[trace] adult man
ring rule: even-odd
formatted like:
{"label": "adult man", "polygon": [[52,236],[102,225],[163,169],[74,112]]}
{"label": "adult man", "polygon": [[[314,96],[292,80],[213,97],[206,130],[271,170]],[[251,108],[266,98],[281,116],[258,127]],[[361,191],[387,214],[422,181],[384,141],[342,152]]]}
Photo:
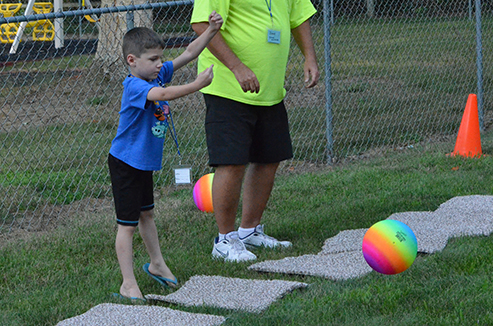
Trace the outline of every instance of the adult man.
{"label": "adult man", "polygon": [[[213,204],[219,235],[214,242],[213,256],[230,261],[254,260],[256,256],[245,248],[245,244],[249,246],[286,247],[292,244],[287,241],[280,241],[266,235],[260,222],[264,210],[270,196],[279,162],[292,158],[292,149],[287,116],[283,101],[285,94],[284,83],[291,33],[305,58],[304,73],[306,87],[314,87],[320,78],[308,19],[316,12],[310,0],[196,0],[191,20],[193,28],[200,36],[208,27],[206,11],[215,10],[223,17],[224,23],[220,32],[212,39],[207,48],[199,57],[199,72],[214,63],[214,78],[212,84],[202,90],[207,108],[205,123],[210,164],[216,167],[212,189]],[[238,231],[234,231],[235,219],[243,183],[242,222]]]}

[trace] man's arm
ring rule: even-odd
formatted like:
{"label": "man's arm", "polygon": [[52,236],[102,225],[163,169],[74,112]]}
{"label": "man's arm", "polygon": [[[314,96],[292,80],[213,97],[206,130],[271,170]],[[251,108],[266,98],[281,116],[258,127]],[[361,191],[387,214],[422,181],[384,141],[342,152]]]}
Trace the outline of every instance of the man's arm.
{"label": "man's arm", "polygon": [[316,56],[309,21],[307,20],[297,27],[292,30],[292,34],[298,46],[303,54],[305,58],[304,69],[304,81],[307,88],[314,87],[318,82],[320,75],[318,68]]}
{"label": "man's arm", "polygon": [[[247,91],[258,93],[260,86],[257,78],[254,72],[250,68],[243,64],[233,51],[229,47],[224,40],[221,34],[217,33],[209,43],[207,47],[211,53],[229,69],[232,71],[244,92],[249,92]],[[195,23],[191,26],[198,35],[202,35],[207,29],[208,23],[203,22],[201,23]]]}

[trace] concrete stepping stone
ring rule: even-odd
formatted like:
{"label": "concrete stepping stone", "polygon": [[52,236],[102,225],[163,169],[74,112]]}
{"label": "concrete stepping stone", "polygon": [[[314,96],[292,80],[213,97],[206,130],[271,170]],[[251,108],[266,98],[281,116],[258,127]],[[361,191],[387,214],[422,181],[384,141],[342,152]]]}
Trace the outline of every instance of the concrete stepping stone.
{"label": "concrete stepping stone", "polygon": [[289,257],[279,260],[266,261],[254,264],[248,267],[251,270],[263,272],[267,272],[291,274],[316,276],[334,280],[345,280],[360,277],[372,271],[371,267],[365,261],[361,250],[355,251],[332,254],[319,253],[318,255],[305,255],[297,257]]}
{"label": "concrete stepping stone", "polygon": [[340,232],[335,236],[327,239],[324,243],[322,250],[319,254],[331,254],[347,252],[354,251],[361,251],[363,238],[368,228],[362,229],[345,230]]}
{"label": "concrete stepping stone", "polygon": [[206,276],[202,275],[192,277],[182,286],[176,291],[165,296],[152,294],[146,295],[146,299],[162,301],[189,306],[207,306],[220,308],[258,313],[266,309],[274,302],[295,289],[308,287],[307,283],[277,280],[257,280],[233,278],[218,276]]}
{"label": "concrete stepping stone", "polygon": [[447,211],[453,211],[457,213],[477,215],[478,214],[493,214],[493,196],[489,195],[473,195],[469,196],[462,196],[454,197],[439,206],[439,208],[434,212]]}
{"label": "concrete stepping stone", "polygon": [[177,326],[187,326],[191,325],[198,326],[210,326],[221,325],[226,319],[225,317],[212,315],[192,313],[184,312],[164,307],[144,305],[128,305],[108,303],[103,303],[92,308],[85,313],[75,317],[64,320],[58,323],[57,326],[85,326],[89,325],[108,326],[138,326],[154,326],[158,325]]}
{"label": "concrete stepping stone", "polygon": [[455,197],[442,204],[435,212],[439,218],[440,225],[449,231],[449,237],[467,236],[476,235],[483,235],[487,236],[493,232],[493,196],[474,195],[472,196],[467,196]]}
{"label": "concrete stepping stone", "polygon": [[450,237],[450,232],[449,228],[445,226],[440,216],[433,212],[405,212],[401,213],[396,213],[391,215],[388,219],[398,220],[409,226],[417,238],[418,248],[418,252],[430,254],[443,250],[445,248]]}

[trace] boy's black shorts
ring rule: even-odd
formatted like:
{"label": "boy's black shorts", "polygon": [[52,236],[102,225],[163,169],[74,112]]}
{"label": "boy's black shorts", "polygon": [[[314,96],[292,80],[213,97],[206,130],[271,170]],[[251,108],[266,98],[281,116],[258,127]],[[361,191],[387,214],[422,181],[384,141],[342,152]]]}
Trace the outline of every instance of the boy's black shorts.
{"label": "boy's black shorts", "polygon": [[144,171],[136,169],[109,154],[108,160],[117,220],[118,224],[129,226],[137,226],[141,211],[146,211],[154,208],[153,191],[153,171]]}
{"label": "boy's black shorts", "polygon": [[207,111],[205,121],[205,126],[210,166],[225,165],[245,165],[250,162],[264,164],[280,162],[293,157],[292,145],[289,130],[287,113],[283,102],[270,106],[255,106],[208,94],[204,94]]}

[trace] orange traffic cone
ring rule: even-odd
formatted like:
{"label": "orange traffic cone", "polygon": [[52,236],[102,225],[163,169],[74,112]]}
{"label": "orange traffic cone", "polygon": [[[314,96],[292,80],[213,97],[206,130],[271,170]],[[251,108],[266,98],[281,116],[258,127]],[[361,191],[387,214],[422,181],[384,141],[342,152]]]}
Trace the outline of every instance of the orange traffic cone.
{"label": "orange traffic cone", "polygon": [[474,94],[470,94],[468,98],[465,110],[463,115],[454,150],[451,154],[451,156],[461,155],[467,157],[478,157],[482,155],[480,135],[479,118],[478,113],[477,96]]}

